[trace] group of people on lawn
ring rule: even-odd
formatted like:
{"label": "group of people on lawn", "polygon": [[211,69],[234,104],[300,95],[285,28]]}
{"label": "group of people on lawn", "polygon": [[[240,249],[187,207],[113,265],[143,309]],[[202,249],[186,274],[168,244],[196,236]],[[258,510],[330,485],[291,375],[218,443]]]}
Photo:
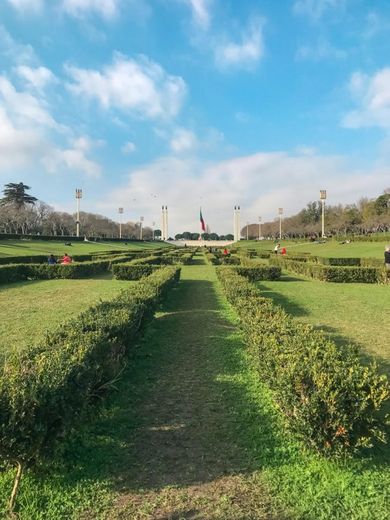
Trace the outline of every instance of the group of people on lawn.
{"label": "group of people on lawn", "polygon": [[58,260],[55,258],[53,254],[50,255],[47,262],[50,265],[60,264],[65,265],[70,264],[72,263],[72,259],[66,252],[63,257]]}

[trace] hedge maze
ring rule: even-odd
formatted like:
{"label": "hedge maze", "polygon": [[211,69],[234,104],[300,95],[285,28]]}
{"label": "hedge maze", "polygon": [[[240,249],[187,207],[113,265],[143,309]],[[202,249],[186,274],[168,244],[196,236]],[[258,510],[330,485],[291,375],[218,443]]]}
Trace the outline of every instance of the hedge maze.
{"label": "hedge maze", "polygon": [[[71,265],[47,265],[46,258],[28,257],[8,258],[9,265],[0,261],[0,284],[5,285],[57,279],[85,279],[103,276],[129,282],[117,296],[93,305],[45,335],[39,343],[32,343],[20,351],[10,351],[4,359],[0,381],[0,458],[8,473],[17,470],[13,490],[9,489],[9,511],[14,511],[22,474],[51,466],[58,456],[58,448],[98,411],[108,395],[114,393],[139,342],[147,334],[162,303],[170,300],[179,289],[190,298],[192,284],[197,283],[198,298],[204,284],[215,277],[216,291],[227,301],[238,320],[238,326],[255,373],[256,384],[265,385],[270,393],[273,407],[283,429],[301,447],[323,460],[345,461],[386,442],[386,406],[389,396],[389,383],[374,363],[364,363],[357,348],[350,345],[339,346],[318,328],[299,322],[262,293],[260,281],[279,281],[285,272],[333,283],[383,284],[389,282],[379,260],[358,258],[325,258],[302,254],[283,257],[253,250],[233,250],[227,256],[222,250],[176,249],[167,248],[153,251],[117,251],[75,256]],[[180,282],[180,273],[204,272],[208,273],[208,281]],[[195,325],[198,308],[190,309]],[[176,319],[178,328],[181,320],[180,311]],[[180,351],[185,354],[185,343]],[[210,319],[218,319],[214,313]],[[196,328],[190,333],[196,336]]]}

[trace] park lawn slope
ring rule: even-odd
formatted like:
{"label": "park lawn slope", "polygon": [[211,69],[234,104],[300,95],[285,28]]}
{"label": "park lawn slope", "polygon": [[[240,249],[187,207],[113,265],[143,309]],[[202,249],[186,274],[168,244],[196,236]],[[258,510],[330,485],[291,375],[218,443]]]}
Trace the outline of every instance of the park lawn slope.
{"label": "park lawn slope", "polygon": [[0,296],[0,356],[12,349],[21,349],[29,344],[36,343],[44,335],[46,330],[51,330],[68,319],[77,315],[100,300],[108,300],[114,298],[120,290],[128,287],[133,282],[114,280],[107,276],[84,280],[51,280],[22,282],[1,287]]}
{"label": "park lawn slope", "polygon": [[161,241],[147,242],[132,242],[130,241],[126,244],[122,242],[71,242],[72,246],[65,246],[65,242],[70,240],[47,241],[41,240],[14,240],[2,239],[0,242],[0,257],[12,256],[45,255],[53,254],[57,256],[63,255],[65,251],[71,255],[92,254],[90,253],[117,251],[137,251],[158,249],[164,247],[170,247],[166,243]]}
{"label": "park lawn slope", "polygon": [[300,277],[290,277],[284,276],[279,282],[263,281],[257,284],[261,291],[263,296],[272,298],[274,302],[280,305],[290,314],[303,321],[321,329],[330,334],[331,338],[339,344],[350,342],[357,344],[361,350],[376,357],[384,370],[389,374],[390,360],[390,347],[388,339],[390,335],[390,287],[383,285],[325,283]]}
{"label": "park lawn slope", "polygon": [[384,259],[384,251],[387,244],[387,241],[375,242],[364,242],[358,241],[347,244],[343,244],[337,241],[329,241],[323,244],[300,241],[284,240],[280,240],[274,241],[270,240],[254,241],[244,241],[244,240],[231,246],[232,248],[245,249],[252,249],[259,251],[273,250],[276,243],[280,243],[282,247],[286,247],[288,254],[293,254],[310,253],[315,256],[324,257],[349,258],[352,257],[366,257]]}

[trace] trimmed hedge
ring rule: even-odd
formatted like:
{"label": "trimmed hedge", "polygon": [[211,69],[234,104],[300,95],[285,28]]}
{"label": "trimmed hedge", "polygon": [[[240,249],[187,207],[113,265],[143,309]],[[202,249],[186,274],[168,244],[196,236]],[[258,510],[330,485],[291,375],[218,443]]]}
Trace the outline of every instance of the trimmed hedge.
{"label": "trimmed hedge", "polygon": [[144,264],[140,265],[134,265],[130,263],[120,263],[112,266],[112,271],[115,278],[121,280],[138,280],[143,277],[148,276],[157,269],[161,267]]}
{"label": "trimmed hedge", "polygon": [[317,257],[317,262],[324,265],[339,266],[360,266],[361,264],[361,259],[359,258],[345,258]]}
{"label": "trimmed hedge", "polygon": [[389,396],[389,385],[385,376],[379,375],[375,365],[365,366],[361,364],[357,350],[351,346],[338,347],[321,332],[308,325],[296,321],[270,299],[261,297],[260,292],[234,269],[217,268],[217,274],[227,298],[237,311],[246,340],[256,356],[260,378],[268,384],[291,430],[308,445],[325,454],[337,456],[373,445],[374,440],[385,441],[385,421],[382,415],[384,405]]}
{"label": "trimmed hedge", "polygon": [[295,261],[280,257],[272,257],[269,264],[280,266],[291,272],[324,281],[328,282],[347,283],[380,283],[385,280],[384,273],[384,269],[364,267],[354,267],[328,266],[309,262]]}
{"label": "trimmed hedge", "polygon": [[108,270],[110,266],[110,262],[106,260],[92,262],[74,263],[65,265],[59,264],[52,265],[44,264],[19,264],[4,266],[0,266],[0,283],[2,284],[31,279],[35,280],[60,279],[76,279],[91,276],[102,273]]}
{"label": "trimmed hedge", "polygon": [[234,268],[237,273],[251,281],[270,280],[276,280],[280,278],[281,274],[281,268],[276,266],[256,266],[252,267],[248,266],[239,266]]}
{"label": "trimmed hedge", "polygon": [[19,353],[14,352],[7,357],[0,380],[0,459],[4,462],[31,465],[51,455],[57,443],[78,424],[92,404],[110,387],[110,382],[117,378],[123,366],[126,353],[134,344],[134,339],[141,326],[151,319],[160,300],[179,279],[180,268],[165,268],[158,270],[149,277],[132,285],[130,289],[122,292],[113,300],[97,304],[52,332],[38,345],[33,345]]}

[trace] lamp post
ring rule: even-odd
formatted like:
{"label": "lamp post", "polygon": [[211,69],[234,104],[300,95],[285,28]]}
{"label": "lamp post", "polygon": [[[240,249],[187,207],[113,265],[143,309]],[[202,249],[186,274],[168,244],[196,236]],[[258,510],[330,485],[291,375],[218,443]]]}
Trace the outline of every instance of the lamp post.
{"label": "lamp post", "polygon": [[259,232],[259,240],[261,240],[261,227],[262,217],[259,216],[258,218]]}
{"label": "lamp post", "polygon": [[249,221],[247,221],[246,226],[246,239],[248,242],[249,238]]}
{"label": "lamp post", "polygon": [[124,209],[125,208],[121,207],[117,209],[119,210],[118,211],[120,220],[119,225],[119,237],[121,240],[122,236],[122,217]]}
{"label": "lamp post", "polygon": [[283,208],[278,208],[279,220],[279,238],[281,241],[282,237],[282,222]]}
{"label": "lamp post", "polygon": [[142,215],[140,218],[140,238],[141,242],[143,238],[143,224],[144,218]]}
{"label": "lamp post", "polygon": [[77,189],[75,190],[76,204],[76,236],[79,237],[80,235],[80,214],[79,216],[80,210],[80,200],[82,197],[82,189]]}
{"label": "lamp post", "polygon": [[327,191],[325,190],[320,190],[320,198],[322,205],[322,238],[324,238],[326,237],[325,232],[325,221],[324,223],[325,215],[325,201],[327,197]]}
{"label": "lamp post", "polygon": [[152,222],[152,239],[154,242],[155,238],[155,228],[156,222]]}

